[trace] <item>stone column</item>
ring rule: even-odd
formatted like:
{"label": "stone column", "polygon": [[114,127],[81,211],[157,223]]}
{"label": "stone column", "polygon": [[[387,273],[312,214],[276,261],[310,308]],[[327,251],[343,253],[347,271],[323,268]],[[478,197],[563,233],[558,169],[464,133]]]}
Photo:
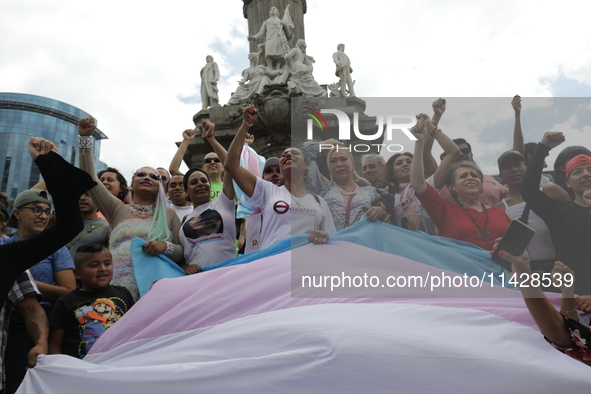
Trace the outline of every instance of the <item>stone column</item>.
{"label": "stone column", "polygon": [[[299,39],[305,39],[304,26],[304,21],[303,17],[307,9],[306,0],[244,0],[243,11],[244,16],[248,21],[248,35],[256,35],[260,30],[263,22],[269,18],[269,11],[271,7],[276,7],[279,11],[279,17],[282,18],[286,6],[290,3],[290,15],[295,26],[293,31],[294,36],[291,47]],[[249,41],[249,52],[257,52],[257,45],[261,42],[253,41]]]}

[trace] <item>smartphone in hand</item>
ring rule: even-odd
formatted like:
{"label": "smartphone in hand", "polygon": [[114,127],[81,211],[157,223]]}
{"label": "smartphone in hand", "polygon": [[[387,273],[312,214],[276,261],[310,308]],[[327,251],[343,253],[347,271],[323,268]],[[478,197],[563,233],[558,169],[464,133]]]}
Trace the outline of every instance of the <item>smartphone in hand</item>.
{"label": "smartphone in hand", "polygon": [[522,255],[535,234],[535,230],[517,219],[513,219],[510,224],[498,245],[498,246],[491,258],[496,263],[508,271],[512,271],[511,263],[504,259],[499,255],[499,251],[503,250],[515,256]]}

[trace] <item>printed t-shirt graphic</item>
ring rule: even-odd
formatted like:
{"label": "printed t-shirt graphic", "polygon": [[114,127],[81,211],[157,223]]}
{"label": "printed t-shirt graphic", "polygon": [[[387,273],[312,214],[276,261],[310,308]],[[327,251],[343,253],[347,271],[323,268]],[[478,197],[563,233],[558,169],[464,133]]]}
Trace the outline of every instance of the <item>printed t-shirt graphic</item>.
{"label": "printed t-shirt graphic", "polygon": [[185,260],[187,265],[198,264],[201,268],[236,257],[235,246],[236,233],[235,220],[235,201],[227,198],[222,192],[217,200],[197,206],[185,219],[179,232],[179,237],[184,247]]}

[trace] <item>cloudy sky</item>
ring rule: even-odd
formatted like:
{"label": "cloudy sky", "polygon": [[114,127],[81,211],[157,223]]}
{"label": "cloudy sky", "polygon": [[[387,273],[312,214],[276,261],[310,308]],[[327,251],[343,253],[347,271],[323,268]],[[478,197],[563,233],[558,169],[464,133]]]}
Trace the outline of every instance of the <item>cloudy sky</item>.
{"label": "cloudy sky", "polygon": [[[539,141],[542,130],[565,131],[568,144],[591,144],[590,106],[579,102],[576,107],[553,111],[552,101],[538,99],[535,103],[529,97],[591,97],[591,42],[588,30],[588,17],[591,5],[582,0],[558,3],[538,1],[387,0],[351,1],[309,0],[305,20],[308,54],[316,58],[314,78],[321,84],[336,82],[331,54],[342,41],[352,62],[357,96],[364,97],[428,97],[425,108],[417,108],[417,112],[429,110],[428,101],[439,96],[449,98],[448,124],[441,127],[452,137],[464,136],[473,143],[476,158],[485,169],[493,171],[498,153],[510,148],[512,132],[510,98],[517,93],[523,97],[525,141]],[[99,2],[21,0],[3,2],[0,18],[0,90],[45,96],[77,106],[98,118],[99,127],[110,139],[103,141],[101,160],[118,168],[127,176],[141,165],[167,166],[184,129],[193,127],[192,116],[201,109],[199,70],[204,66],[206,54],[213,55],[220,68],[220,102],[227,102],[248,63],[247,21],[242,16],[242,2],[238,0],[149,2],[132,0]],[[496,117],[453,109],[454,97],[498,97]],[[532,108],[538,108],[541,114],[553,113],[554,117],[534,115]]]}

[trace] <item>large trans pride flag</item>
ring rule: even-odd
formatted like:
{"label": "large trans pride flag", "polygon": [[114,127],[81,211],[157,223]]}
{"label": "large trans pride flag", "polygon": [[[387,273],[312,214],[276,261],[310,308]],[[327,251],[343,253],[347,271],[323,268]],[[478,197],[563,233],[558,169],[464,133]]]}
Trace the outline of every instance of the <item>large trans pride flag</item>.
{"label": "large trans pride flag", "polygon": [[[28,372],[19,393],[225,393],[233,392],[246,393],[282,392],[287,393],[513,393],[591,393],[591,372],[588,367],[555,350],[543,339],[516,290],[501,286],[498,276],[503,272],[491,262],[486,251],[458,242],[411,232],[383,224],[363,221],[335,235],[327,245],[306,244],[305,236],[295,236],[267,250],[232,260],[200,274],[161,280],[122,318],[98,340],[87,357],[82,360],[60,355],[41,356],[36,367]],[[302,285],[302,277],[323,278],[328,272],[355,276],[362,271],[383,281],[388,277],[475,277],[484,280],[473,288],[454,286],[401,286],[384,289],[380,286],[327,288]],[[342,272],[333,272],[336,263]]]}

